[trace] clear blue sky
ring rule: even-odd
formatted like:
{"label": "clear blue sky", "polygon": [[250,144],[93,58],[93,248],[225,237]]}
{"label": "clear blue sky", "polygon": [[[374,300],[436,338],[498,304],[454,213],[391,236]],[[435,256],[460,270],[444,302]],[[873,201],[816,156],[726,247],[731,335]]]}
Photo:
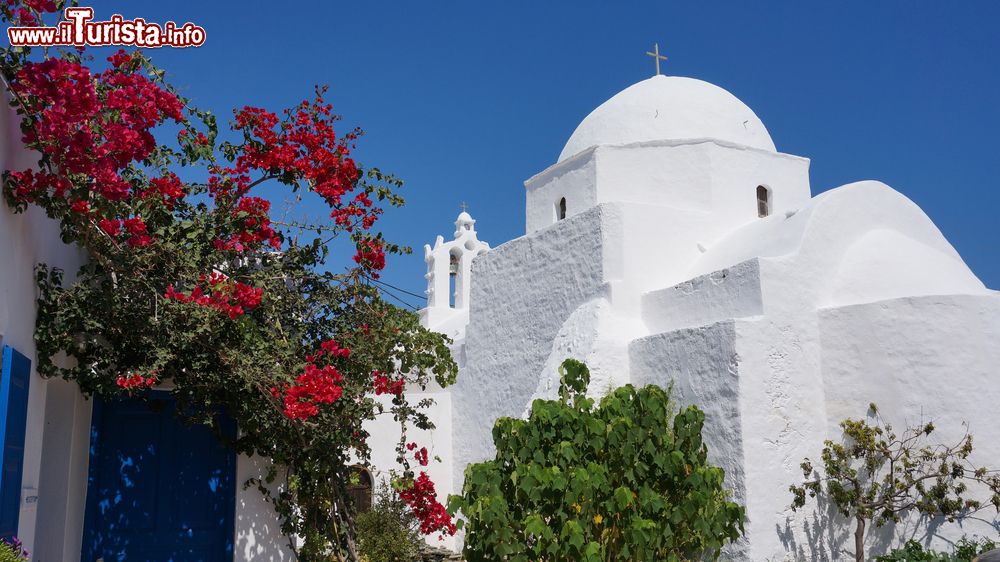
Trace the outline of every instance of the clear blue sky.
{"label": "clear blue sky", "polygon": [[367,130],[358,159],[403,177],[408,207],[387,213],[381,225],[391,239],[414,247],[415,255],[394,259],[384,279],[418,294],[424,292],[422,245],[440,233],[450,237],[460,201],[467,201],[482,238],[495,245],[524,234],[524,180],[553,163],[569,135],[588,112],[621,89],[652,74],[652,61],[643,54],[656,41],[668,58],[664,73],[701,78],[726,88],[750,106],[765,123],[780,151],[810,157],[813,193],[861,179],[882,179],[920,205],[988,286],[1000,289],[1000,144],[1000,1],[683,2],[505,1],[253,2],[184,2],[96,0],[97,20],[116,12],[153,21],[195,22],[207,30],[207,45],[197,49],[153,51],[155,59],[197,104],[228,117],[232,107],[249,104],[279,109],[306,97],[314,84],[330,84],[334,105],[347,123]]}

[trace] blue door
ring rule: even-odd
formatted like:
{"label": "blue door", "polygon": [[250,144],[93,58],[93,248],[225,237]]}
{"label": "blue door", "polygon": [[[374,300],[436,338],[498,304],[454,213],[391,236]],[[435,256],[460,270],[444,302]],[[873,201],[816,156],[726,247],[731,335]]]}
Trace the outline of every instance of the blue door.
{"label": "blue door", "polygon": [[95,400],[91,439],[89,481],[82,561],[87,562],[168,562],[212,562],[231,561],[233,552],[233,513],[235,505],[235,455],[220,445],[210,431],[203,426],[187,427],[175,418],[172,403],[165,393],[155,393],[150,405],[135,399],[104,402]]}
{"label": "blue door", "polygon": [[29,383],[31,368],[31,361],[8,345],[3,347],[2,371],[0,375],[0,538],[11,538],[17,534],[20,505]]}

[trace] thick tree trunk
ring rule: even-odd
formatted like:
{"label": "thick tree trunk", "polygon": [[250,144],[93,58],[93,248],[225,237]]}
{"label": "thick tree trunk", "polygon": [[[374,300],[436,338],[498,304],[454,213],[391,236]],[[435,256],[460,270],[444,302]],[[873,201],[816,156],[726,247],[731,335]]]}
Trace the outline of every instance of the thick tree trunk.
{"label": "thick tree trunk", "polygon": [[865,562],[864,540],[866,521],[861,517],[856,517],[857,525],[855,532],[855,562]]}

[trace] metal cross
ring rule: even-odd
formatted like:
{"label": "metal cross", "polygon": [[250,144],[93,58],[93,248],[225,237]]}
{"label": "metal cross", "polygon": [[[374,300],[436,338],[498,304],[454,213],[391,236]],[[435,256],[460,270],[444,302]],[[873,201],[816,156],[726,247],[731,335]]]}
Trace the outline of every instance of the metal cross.
{"label": "metal cross", "polygon": [[460,209],[464,212],[466,212],[468,208],[468,205],[463,201],[460,205]]}
{"label": "metal cross", "polygon": [[667,57],[660,54],[658,46],[658,43],[654,43],[654,51],[645,53],[649,56],[654,57],[655,63],[656,75],[660,75],[660,60],[667,60]]}

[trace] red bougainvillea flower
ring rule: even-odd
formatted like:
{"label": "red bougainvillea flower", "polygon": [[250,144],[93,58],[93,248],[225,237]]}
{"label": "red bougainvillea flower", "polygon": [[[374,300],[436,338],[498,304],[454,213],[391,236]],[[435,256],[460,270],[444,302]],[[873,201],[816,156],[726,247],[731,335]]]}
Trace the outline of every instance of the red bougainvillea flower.
{"label": "red bougainvillea flower", "polygon": [[332,106],[324,101],[321,90],[313,101],[305,100],[296,107],[286,112],[284,122],[275,114],[261,108],[247,106],[235,112],[233,127],[242,131],[252,141],[236,159],[232,167],[217,170],[216,177],[208,182],[215,197],[239,198],[250,188],[250,171],[260,171],[275,177],[291,177],[306,184],[327,203],[335,224],[349,231],[359,227],[369,230],[381,212],[363,191],[351,196],[351,192],[356,189],[361,173],[349,155],[358,130],[339,137],[332,126],[337,117],[332,114]]}
{"label": "red bougainvillea flower", "polygon": [[195,287],[188,293],[178,292],[172,285],[167,288],[164,298],[182,303],[188,303],[211,308],[229,316],[233,320],[260,305],[263,295],[263,289],[254,287],[238,281],[233,280],[218,272],[213,272],[209,277],[202,276],[200,280],[202,284]]}
{"label": "red bougainvillea flower", "polygon": [[42,171],[34,171],[29,169],[22,171],[11,171],[9,175],[13,186],[13,194],[16,199],[26,202],[34,201],[38,197],[42,197],[51,192],[56,197],[62,198],[68,193],[71,186],[70,182],[64,178]]}
{"label": "red bougainvillea flower", "polygon": [[420,532],[427,535],[437,533],[444,535],[454,535],[457,529],[445,507],[438,501],[434,484],[425,472],[420,472],[416,479],[399,490],[399,497],[407,503],[414,515],[420,523]]}
{"label": "red bougainvillea flower", "polygon": [[129,53],[122,49],[121,49],[108,58],[107,59],[115,69],[120,69],[127,66],[135,61],[135,53]]}
{"label": "red bougainvillea flower", "polygon": [[403,393],[405,386],[405,380],[401,378],[394,379],[376,370],[373,374],[373,388],[376,395],[390,394],[398,396]]}
{"label": "red bougainvillea flower", "polygon": [[293,384],[286,384],[281,387],[271,387],[271,393],[282,402],[284,415],[290,419],[305,420],[319,414],[321,404],[331,404],[342,396],[344,390],[340,385],[344,378],[335,366],[328,364],[320,366],[320,362],[350,357],[351,349],[341,347],[334,339],[322,341],[318,350],[306,356],[307,361],[303,373],[296,378]]}
{"label": "red bougainvillea flower", "polygon": [[385,261],[384,244],[379,240],[362,239],[357,244],[357,251],[353,259],[370,277],[377,279],[381,270],[385,268]]}
{"label": "red bougainvillea flower", "polygon": [[178,177],[172,172],[163,177],[151,179],[149,183],[150,187],[143,195],[147,197],[158,197],[164,202],[168,209],[173,209],[176,203],[187,194],[182,183]]}
{"label": "red bougainvillea flower", "polygon": [[126,390],[132,390],[136,389],[149,388],[155,385],[157,381],[156,375],[145,376],[138,373],[133,373],[126,376],[119,376],[116,380],[116,385]]}
{"label": "red bougainvillea flower", "polygon": [[[79,62],[55,58],[25,63],[17,73],[12,87],[25,112],[33,117],[33,126],[23,128],[22,142],[42,152],[49,160],[50,170],[59,170],[65,177],[58,177],[48,172],[11,171],[11,195],[17,202],[46,204],[46,200],[69,198],[71,213],[88,217],[102,206],[102,200],[125,203],[132,195],[133,185],[121,176],[125,167],[143,162],[157,146],[151,130],[167,120],[183,121],[181,101],[172,93],[158,86],[140,72],[137,56],[120,51],[110,57],[111,68],[96,75]],[[175,175],[170,175],[150,181],[150,188],[144,195],[158,195],[170,208],[187,193]],[[131,247],[145,247],[153,240],[141,218],[125,219],[126,244]],[[52,11],[56,6],[49,0],[29,0],[24,4],[37,11]],[[113,217],[104,217],[108,222],[97,221],[98,227],[110,235],[115,230]],[[74,187],[66,177],[88,178],[89,185]]]}
{"label": "red bougainvillea flower", "polygon": [[98,223],[100,229],[106,233],[109,237],[116,238],[122,233],[122,221],[118,219],[101,219]]}
{"label": "red bougainvillea flower", "polygon": [[331,404],[342,396],[343,390],[338,384],[344,379],[334,366],[328,365],[320,368],[313,364],[307,364],[304,372],[295,379],[295,383],[286,389],[284,399],[285,415],[292,419],[307,419],[319,413],[318,404]]}
{"label": "red bougainvillea flower", "polygon": [[264,199],[256,197],[241,197],[233,211],[233,216],[241,218],[239,222],[241,229],[225,240],[220,239],[215,241],[216,248],[222,250],[234,250],[240,252],[252,249],[258,249],[266,245],[274,249],[280,249],[282,236],[272,228],[269,214],[270,208],[270,202]]}
{"label": "red bougainvillea flower", "polygon": [[126,240],[127,245],[133,247],[143,247],[149,245],[152,239],[148,234],[146,225],[143,221],[141,217],[132,217],[124,220],[124,226],[129,236]]}
{"label": "red bougainvillea flower", "polygon": [[428,452],[426,448],[421,448],[417,450],[418,445],[412,442],[406,444],[406,449],[409,451],[416,451],[414,454],[415,458],[421,466],[428,466]]}
{"label": "red bougainvillea flower", "polygon": [[79,215],[88,215],[90,212],[90,204],[86,201],[80,200],[76,200],[71,203],[70,207],[73,212]]}
{"label": "red bougainvillea flower", "polygon": [[49,13],[57,11],[56,3],[52,0],[7,0],[8,5],[13,6],[19,2],[24,4],[28,8],[40,12]]}

